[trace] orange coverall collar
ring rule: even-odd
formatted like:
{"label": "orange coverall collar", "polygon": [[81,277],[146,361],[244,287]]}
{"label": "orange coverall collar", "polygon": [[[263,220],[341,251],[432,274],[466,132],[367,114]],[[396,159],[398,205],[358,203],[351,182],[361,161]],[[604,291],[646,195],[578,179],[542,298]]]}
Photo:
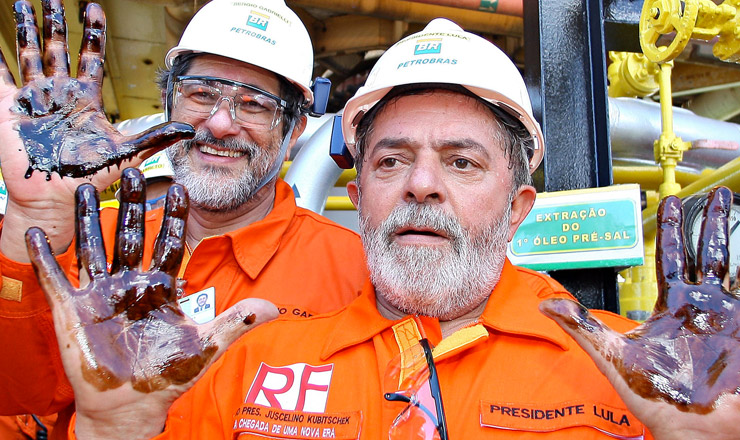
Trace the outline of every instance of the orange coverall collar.
{"label": "orange coverall collar", "polygon": [[[294,218],[297,208],[292,190],[288,184],[279,178],[276,183],[276,194],[273,208],[265,218],[250,225],[227,233],[223,236],[231,241],[231,246],[236,260],[242,269],[252,279],[256,279],[267,264],[276,253],[285,234]],[[203,240],[199,246],[209,240],[213,239],[209,237]],[[223,239],[218,235],[215,239]]]}
{"label": "orange coverall collar", "polygon": [[[486,327],[489,333],[502,332],[534,337],[549,341],[565,351],[571,344],[569,338],[555,323],[540,312],[538,306],[540,302],[548,297],[563,297],[573,299],[571,295],[555,281],[545,275],[536,276],[536,282],[527,283],[526,279],[519,274],[523,271],[533,273],[529,270],[512,265],[507,258],[498,284],[494,289],[481,317],[477,321]],[[343,310],[337,322],[336,330],[331,332],[322,350],[321,357],[324,361],[340,350],[366,341],[394,325],[409,318],[392,321],[381,316],[376,307],[375,290],[369,279],[363,287],[361,295]],[[427,335],[433,343],[439,343],[439,326],[435,319],[426,317],[416,319],[421,322]],[[555,290],[556,295],[547,295],[547,286]]]}

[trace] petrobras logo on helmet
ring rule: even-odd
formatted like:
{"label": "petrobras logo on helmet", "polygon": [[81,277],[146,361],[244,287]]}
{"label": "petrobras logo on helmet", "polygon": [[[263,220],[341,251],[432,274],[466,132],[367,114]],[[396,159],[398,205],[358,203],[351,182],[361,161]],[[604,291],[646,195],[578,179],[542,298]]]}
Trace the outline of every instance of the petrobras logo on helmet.
{"label": "petrobras logo on helmet", "polygon": [[233,26],[229,31],[237,34],[261,40],[269,44],[274,46],[277,42],[273,36],[278,32],[273,29],[270,34],[261,33],[267,31],[271,18],[274,18],[283,22],[290,27],[293,23],[289,19],[275,11],[257,3],[243,2],[234,2],[233,6],[241,6],[250,8],[246,23],[246,28],[238,26]]}
{"label": "petrobras logo on helmet", "polygon": [[[234,2],[233,5],[236,6],[244,6],[260,10],[268,14],[273,16],[291,26],[291,22],[292,21],[280,14],[276,11],[259,4],[247,2]],[[268,18],[264,14],[263,17]],[[252,13],[256,13],[253,10]]]}
{"label": "petrobras logo on helmet", "polygon": [[437,54],[441,53],[442,45],[442,38],[432,39],[418,40],[414,50],[414,55],[431,54]]}
{"label": "petrobras logo on helmet", "polygon": [[[276,40],[273,39],[262,33],[239,27],[232,27],[230,31],[235,33],[241,35],[258,39],[263,41],[269,44],[274,46],[276,44]],[[258,27],[253,25],[248,22],[247,25],[249,26]]]}
{"label": "petrobras logo on helmet", "polygon": [[[459,35],[438,33],[427,33],[413,38],[413,55],[415,58],[407,60],[403,60],[397,64],[397,70],[414,66],[432,64],[443,64],[454,65],[458,63],[458,58],[441,57],[443,50],[443,36],[454,36],[459,37]],[[410,40],[401,40],[397,45],[404,44]]]}
{"label": "petrobras logo on helmet", "polygon": [[258,29],[266,32],[267,27],[269,23],[269,16],[259,13],[255,11],[251,11],[247,21],[247,25]]}

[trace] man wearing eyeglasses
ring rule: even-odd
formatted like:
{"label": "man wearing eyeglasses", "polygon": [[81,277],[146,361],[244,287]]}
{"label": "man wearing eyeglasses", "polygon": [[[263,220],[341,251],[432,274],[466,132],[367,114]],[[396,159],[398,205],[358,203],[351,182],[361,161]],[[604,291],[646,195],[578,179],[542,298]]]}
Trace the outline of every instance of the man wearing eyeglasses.
{"label": "man wearing eyeglasses", "polygon": [[[535,202],[529,175],[542,159],[544,144],[521,77],[513,63],[492,44],[444,19],[435,19],[420,33],[405,38],[386,51],[344,112],[344,136],[357,164],[358,178],[348,189],[359,210],[362,235],[371,275],[360,297],[341,311],[301,321],[279,321],[266,324],[241,337],[205,374],[200,368],[172,369],[171,365],[207,365],[244,332],[278,315],[274,306],[251,298],[221,314],[217,325],[198,326],[184,318],[166,317],[158,321],[172,346],[156,350],[153,335],[140,330],[141,318],[100,315],[79,317],[87,298],[101,295],[117,305],[126,282],[100,276],[107,288],[75,288],[54,269],[55,263],[40,228],[28,232],[29,251],[53,309],[63,360],[77,397],[76,436],[82,438],[229,439],[233,438],[492,439],[725,439],[736,438],[740,414],[740,353],[737,286],[722,285],[727,271],[727,214],[733,193],[721,187],[710,194],[695,284],[686,280],[679,198],[665,198],[659,211],[658,254],[660,297],[650,321],[625,335],[636,323],[603,311],[590,312],[574,302],[572,296],[548,276],[514,266],[505,258],[505,245]],[[146,361],[169,354],[152,377],[125,352],[114,361],[108,352],[85,351],[88,341],[128,337],[143,348],[134,358]],[[150,303],[166,302],[172,279],[161,275],[171,263],[159,257],[155,269],[146,274]],[[165,222],[175,223],[185,202],[177,186],[171,187]],[[94,233],[86,235],[84,260],[96,260],[103,252]],[[79,200],[88,200],[95,190],[90,186],[79,188]],[[168,306],[152,306],[146,315],[167,314]],[[193,388],[173,406],[171,402],[201,376]],[[80,218],[87,223],[94,218],[80,210]],[[175,240],[175,230],[161,240]],[[99,374],[116,367],[116,375]]]}
{"label": "man wearing eyeglasses", "polygon": [[[72,145],[90,145],[99,135],[119,150],[134,144],[140,150],[180,140],[172,136],[172,126],[191,135],[166,149],[174,171],[174,181],[186,187],[190,197],[185,260],[179,275],[188,280],[177,293],[182,307],[203,323],[245,297],[268,297],[286,318],[305,317],[338,309],[356,297],[367,275],[361,244],[357,234],[297,206],[291,189],[277,174],[306,124],[306,114],[315,110],[312,85],[313,51],[309,35],[298,16],[280,0],[237,1],[213,0],[198,11],[183,34],[180,43],[166,54],[166,68],[159,77],[168,123],[142,135],[121,137],[105,120],[100,97],[105,40],[105,18],[99,5],[88,5],[78,76],[70,79],[62,0],[43,1],[44,51],[30,1],[15,3],[23,88],[17,90],[6,68],[0,91],[3,107],[0,160],[11,197],[0,240],[0,268],[3,278],[0,294],[0,338],[6,354],[0,369],[0,414],[52,413],[72,403],[73,395],[60,364],[48,306],[35,278],[25,249],[24,232],[33,225],[44,227],[65,271],[76,278],[74,213],[79,205],[74,198],[75,187],[90,180],[100,191],[118,178],[121,168],[103,169],[90,178],[77,179],[39,172],[30,173],[27,145],[34,140],[23,128],[45,118],[51,122],[38,125],[42,145],[53,145],[58,138]],[[115,235],[117,217],[126,222],[136,219],[122,203],[122,210],[104,209],[101,213],[106,245],[112,246],[124,238]],[[162,215],[161,208],[145,214],[146,242],[131,245],[144,250],[143,266],[148,268]],[[83,148],[74,155],[63,149],[39,160],[82,160]],[[197,297],[205,297],[212,308],[195,316]],[[128,158],[125,166],[136,166],[144,156]],[[125,157],[110,155],[108,165]],[[32,100],[16,102],[16,98],[28,95]],[[79,128],[79,121],[93,121]]]}

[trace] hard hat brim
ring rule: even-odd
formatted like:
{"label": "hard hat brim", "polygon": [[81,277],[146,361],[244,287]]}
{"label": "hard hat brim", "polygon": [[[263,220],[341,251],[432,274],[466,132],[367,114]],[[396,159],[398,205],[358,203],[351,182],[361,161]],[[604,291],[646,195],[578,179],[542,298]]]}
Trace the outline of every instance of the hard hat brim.
{"label": "hard hat brim", "polygon": [[[543,160],[544,152],[544,138],[539,123],[528,115],[528,113],[515,102],[503,95],[489,90],[471,86],[461,85],[481,99],[509,114],[527,130],[532,138],[532,154],[529,160],[530,175],[536,169]],[[386,87],[357,96],[351,99],[345,106],[342,121],[342,125],[345,141],[353,157],[357,156],[356,145],[356,129],[363,117],[395,87]],[[430,88],[439,83],[429,83]],[[423,82],[418,84],[423,87]]]}

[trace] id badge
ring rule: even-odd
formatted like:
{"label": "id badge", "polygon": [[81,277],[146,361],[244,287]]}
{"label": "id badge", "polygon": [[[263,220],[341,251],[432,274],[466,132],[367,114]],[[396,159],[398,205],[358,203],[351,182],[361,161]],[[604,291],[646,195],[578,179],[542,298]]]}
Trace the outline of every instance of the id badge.
{"label": "id badge", "polygon": [[183,312],[197,323],[202,324],[210,321],[215,318],[215,287],[211,287],[183,298],[179,299],[178,302]]}

